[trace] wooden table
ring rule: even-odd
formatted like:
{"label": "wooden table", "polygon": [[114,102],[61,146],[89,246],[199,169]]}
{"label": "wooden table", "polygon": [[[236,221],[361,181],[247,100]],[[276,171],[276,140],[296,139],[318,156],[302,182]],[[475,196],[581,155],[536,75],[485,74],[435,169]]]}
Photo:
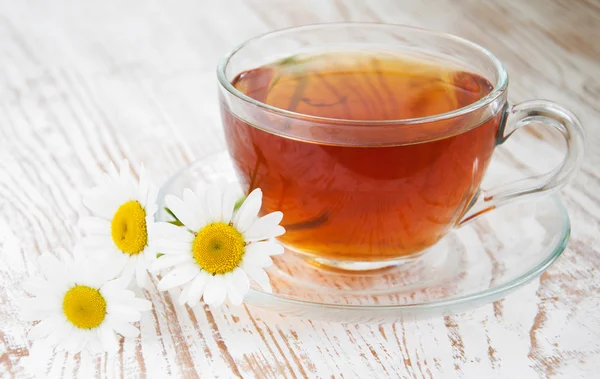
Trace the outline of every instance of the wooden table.
{"label": "wooden table", "polygon": [[[0,377],[50,376],[55,377],[209,377],[213,376],[274,377],[373,377],[453,378],[598,377],[600,370],[600,279],[597,271],[600,266],[600,127],[600,3],[594,0],[530,1],[445,1],[429,2],[324,0],[306,1],[114,1],[1,1],[0,11]],[[252,308],[239,310],[199,308],[192,310],[174,305],[167,293],[148,292],[156,308],[140,322],[144,337],[122,343],[116,358],[75,356],[26,342],[26,333],[30,326],[17,318],[17,301],[25,295],[19,286],[23,279],[37,273],[36,257],[58,247],[71,248],[79,235],[75,222],[83,210],[78,197],[93,183],[93,176],[110,163],[127,157],[138,168],[143,163],[152,171],[158,184],[188,162],[225,147],[217,107],[215,65],[230,48],[251,36],[292,25],[341,20],[368,21],[408,24],[451,32],[487,47],[504,62],[511,76],[510,101],[515,102],[533,98],[545,98],[559,102],[576,113],[587,128],[588,148],[583,170],[563,193],[573,222],[573,236],[565,253],[542,277],[502,300],[462,314],[382,325],[340,325],[287,317]],[[523,171],[536,170],[536,162],[521,161]]]}

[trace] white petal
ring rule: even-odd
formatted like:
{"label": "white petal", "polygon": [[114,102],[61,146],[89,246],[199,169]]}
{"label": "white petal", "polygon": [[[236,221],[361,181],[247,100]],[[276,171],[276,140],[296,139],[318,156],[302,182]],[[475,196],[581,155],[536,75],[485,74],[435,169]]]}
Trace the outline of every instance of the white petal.
{"label": "white petal", "polygon": [[107,320],[110,327],[116,332],[127,338],[132,338],[137,337],[140,333],[139,329],[128,323],[124,322],[118,321],[112,318],[110,318]]}
{"label": "white petal", "polygon": [[88,343],[88,339],[87,334],[83,333],[85,334],[79,334],[80,338],[79,337],[78,342],[79,344],[75,347],[73,347],[73,350],[68,352],[74,355],[80,353],[81,355],[79,356],[83,359],[87,359],[84,357],[87,357],[89,353],[89,349],[87,347]]}
{"label": "white petal", "polygon": [[147,288],[147,285],[149,281],[146,267],[146,263],[143,256],[138,256],[138,258],[136,264],[136,281],[139,288]]}
{"label": "white petal", "polygon": [[179,305],[183,305],[187,302],[190,288],[193,282],[194,281],[192,281],[184,285],[183,289],[180,294],[178,301]]}
{"label": "white petal", "polygon": [[59,260],[61,262],[66,265],[69,265],[75,263],[73,259],[73,257],[66,249],[62,248],[58,248],[54,250],[54,254]]}
{"label": "white petal", "polygon": [[155,245],[155,250],[159,253],[166,255],[172,256],[177,255],[188,255],[192,254],[192,242],[179,243],[174,241],[158,241]]}
{"label": "white petal", "polygon": [[119,171],[116,166],[114,162],[110,162],[107,167],[105,173],[106,179],[108,182],[112,182],[120,180],[119,179]]}
{"label": "white petal", "polygon": [[64,333],[60,338],[60,339],[57,343],[58,346],[65,350],[69,350],[69,343],[74,333],[76,328],[72,325],[68,330],[68,332]]}
{"label": "white petal", "polygon": [[242,262],[242,267],[249,277],[262,287],[267,293],[272,293],[272,290],[269,277],[266,273],[262,268],[253,266]]}
{"label": "white petal", "polygon": [[136,278],[138,287],[144,289],[149,289],[149,285],[151,281],[147,270],[144,269],[141,274],[136,274]]}
{"label": "white petal", "polygon": [[62,300],[57,296],[47,296],[45,297],[40,297],[23,299],[21,302],[21,309],[25,311],[35,312],[40,311],[49,311],[58,310],[61,308]]}
{"label": "white petal", "polygon": [[272,266],[273,262],[269,255],[262,250],[260,246],[256,247],[255,244],[249,244],[246,248],[243,258],[243,262],[250,265],[263,268],[265,267]]}
{"label": "white petal", "polygon": [[53,279],[62,276],[64,271],[64,265],[54,256],[48,253],[43,253],[39,258],[39,262],[40,268],[42,272],[47,279]]}
{"label": "white petal", "polygon": [[239,231],[243,233],[253,224],[257,217],[262,204],[262,192],[259,187],[250,193],[244,202],[238,210],[234,216],[233,221],[234,224]]}
{"label": "white petal", "polygon": [[28,334],[28,339],[32,340],[36,340],[44,338],[51,334],[56,328],[58,324],[57,321],[59,316],[54,316],[56,317],[49,318],[41,321],[33,327],[31,329]]}
{"label": "white petal", "polygon": [[116,351],[117,343],[116,337],[112,329],[107,324],[103,324],[103,325],[96,329],[98,334],[98,338],[102,346],[102,350],[110,353],[114,353]]}
{"label": "white petal", "polygon": [[125,268],[130,261],[130,256],[119,251],[113,251],[106,255],[101,259],[89,259],[88,261],[95,271],[96,275],[94,275],[96,280],[100,281],[99,286],[101,286],[106,282],[122,276]]}
{"label": "white petal", "polygon": [[165,239],[155,240],[153,248],[156,252],[164,254],[180,254],[184,252],[189,254],[191,250],[194,238],[195,238],[194,234],[188,231],[184,228],[179,228],[183,230],[183,234],[179,236],[176,236]]}
{"label": "white petal", "polygon": [[154,216],[154,215],[158,209],[158,207],[156,203],[158,194],[158,189],[155,185],[151,185],[147,196],[146,207],[146,211],[147,215],[149,215]]}
{"label": "white petal", "polygon": [[202,221],[190,206],[190,205],[184,202],[180,199],[172,195],[166,195],[165,202],[167,206],[180,221],[188,228],[196,231],[200,229],[202,225]]}
{"label": "white petal", "polygon": [[[271,256],[280,255],[284,253],[284,247],[277,243],[269,241],[261,241],[259,242],[254,242],[247,245],[245,252],[247,253],[254,250],[261,253]],[[250,253],[253,254],[255,253]]]}
{"label": "white petal", "polygon": [[232,280],[237,289],[241,291],[241,292],[245,294],[249,289],[250,288],[250,284],[248,276],[246,273],[242,268],[239,267],[234,270]]}
{"label": "white petal", "polygon": [[112,169],[114,169],[114,165],[111,161],[105,171],[100,171],[100,170],[92,172],[93,177],[96,186],[90,190],[90,192],[109,185],[114,181],[112,174]]}
{"label": "white petal", "polygon": [[233,305],[240,305],[243,301],[244,297],[249,289],[249,280],[245,272],[240,268],[236,268],[229,278],[227,278],[227,289],[228,297],[230,301]]}
{"label": "white petal", "polygon": [[206,198],[208,186],[208,184],[204,181],[200,179],[196,183],[196,190],[195,192],[196,196],[200,202],[203,207],[202,209],[203,211],[202,215],[207,219],[208,219],[209,213],[207,208],[206,207]]}
{"label": "white petal", "polygon": [[188,206],[191,212],[193,212],[197,219],[200,221],[199,228],[193,230],[197,230],[203,226],[206,222],[209,217],[204,198],[201,198],[190,189],[186,188],[183,192],[183,199],[184,203]]}
{"label": "white petal", "polygon": [[205,200],[209,215],[211,221],[222,221],[222,212],[223,190],[223,185],[222,181],[219,181],[210,185],[209,184],[207,191]]}
{"label": "white petal", "polygon": [[214,306],[218,306],[222,304],[227,294],[227,290],[225,282],[223,275],[215,275],[207,282],[206,287],[204,291],[204,303]]}
{"label": "white petal", "polygon": [[152,302],[146,299],[138,298],[137,297],[128,301],[126,305],[131,308],[137,311],[141,312],[148,311],[152,309]]}
{"label": "white petal", "polygon": [[64,338],[70,334],[73,328],[74,328],[72,324],[66,321],[66,317],[65,319],[64,316],[62,321],[61,319],[53,329],[52,333],[45,340],[50,344],[58,345]]}
{"label": "white petal", "polygon": [[83,284],[87,285],[87,281],[89,269],[89,265],[83,264],[78,268],[78,269],[72,272],[71,273],[72,277],[71,279],[74,283],[79,284]]}
{"label": "white petal", "polygon": [[147,208],[148,194],[150,184],[149,183],[147,177],[147,173],[144,166],[143,167],[143,163],[140,168],[137,198],[140,203],[145,210]]}
{"label": "white petal", "polygon": [[86,207],[91,210],[94,216],[100,217],[110,221],[121,205],[131,200],[130,189],[126,187],[119,182],[113,182],[108,185],[91,191],[89,195],[83,198],[83,202]]}
{"label": "white petal", "polygon": [[193,241],[194,235],[184,228],[165,222],[158,222],[153,225],[154,238],[159,241],[162,240],[182,242],[189,242]]}
{"label": "white petal", "polygon": [[100,353],[102,350],[102,346],[99,339],[97,332],[93,329],[91,332],[87,334],[88,349],[92,352],[95,353]]}
{"label": "white petal", "polygon": [[97,269],[99,270],[95,272],[92,272],[86,280],[87,281],[81,282],[81,283],[93,288],[99,289],[108,281],[114,279],[114,276],[107,276],[108,270]]}
{"label": "white petal", "polygon": [[122,271],[118,276],[122,277],[129,280],[128,285],[132,280],[135,275],[136,267],[136,263],[137,263],[135,259],[129,256],[128,255],[126,263]]}
{"label": "white petal", "polygon": [[152,261],[156,259],[156,242],[155,223],[149,221],[147,216],[147,228],[148,238],[147,245],[141,253],[147,261]]}
{"label": "white petal", "polygon": [[284,233],[286,229],[284,229],[278,225],[281,221],[283,216],[282,212],[273,212],[256,220],[248,230],[244,232],[244,236],[246,240],[264,240],[272,238],[280,235]]}
{"label": "white petal", "polygon": [[104,297],[107,303],[118,303],[121,305],[128,306],[130,301],[135,298],[135,294],[133,291],[120,289],[120,290],[107,291],[102,288],[99,290]]}
{"label": "white petal", "polygon": [[221,209],[222,221],[225,223],[229,223],[232,218],[235,205],[238,198],[239,192],[236,187],[230,184],[231,185],[227,185],[222,196],[222,211]]}
{"label": "white petal", "polygon": [[87,285],[91,287],[98,288],[104,284],[108,280],[112,280],[114,276],[113,266],[118,265],[119,260],[114,258],[121,258],[121,253],[112,253],[103,260],[91,259],[83,260],[71,268],[69,273],[72,275],[72,281],[77,284]]}
{"label": "white petal", "polygon": [[189,307],[194,307],[199,301],[202,296],[205,287],[207,283],[212,276],[204,271],[203,271],[191,282],[187,300]]}
{"label": "white petal", "polygon": [[87,254],[88,252],[80,239],[80,241],[78,241],[73,249],[73,254],[75,258],[75,259],[80,261],[85,259],[87,258]]}
{"label": "white petal", "polygon": [[104,296],[109,293],[117,291],[122,291],[128,286],[129,282],[128,278],[121,277],[116,279],[109,281],[103,285],[100,289],[100,291],[103,295]]}
{"label": "white petal", "polygon": [[85,206],[96,216],[101,217],[108,220],[111,220],[115,212],[118,207],[118,200],[113,197],[109,198],[105,198],[105,194],[94,191],[87,196],[83,197],[82,201]]}
{"label": "white petal", "polygon": [[27,292],[33,295],[38,296],[45,295],[50,291],[51,287],[49,287],[49,283],[41,278],[35,277],[36,278],[31,278],[27,280],[23,283],[22,288]]}
{"label": "white petal", "polygon": [[179,267],[175,269],[165,276],[161,280],[158,285],[159,291],[164,291],[175,287],[180,286],[188,282],[194,278],[199,273],[200,269],[193,264],[187,264],[189,265]]}
{"label": "white petal", "polygon": [[107,312],[112,317],[116,319],[130,322],[134,322],[139,321],[141,316],[140,312],[128,306],[121,305],[117,303],[107,304]]}
{"label": "white petal", "polygon": [[81,248],[84,252],[84,254],[89,256],[93,254],[99,254],[103,255],[110,251],[114,251],[117,248],[112,239],[109,235],[96,235],[94,234],[85,236],[81,241]]}
{"label": "white petal", "polygon": [[78,222],[78,226],[85,231],[90,234],[103,235],[110,237],[111,231],[111,225],[108,220],[96,217],[81,217]]}
{"label": "white petal", "polygon": [[74,347],[74,351],[81,352],[87,350],[87,346],[89,345],[89,341],[91,333],[89,333],[89,331],[82,330],[78,330],[77,334],[79,337],[78,336],[79,343],[78,345]]}
{"label": "white petal", "polygon": [[82,334],[81,332],[82,340],[80,348],[79,346],[80,351],[86,353],[84,354],[89,354],[90,348],[90,340],[93,335],[93,339],[97,339],[94,335],[94,333],[90,333],[90,331],[85,330],[81,330]]}
{"label": "white petal", "polygon": [[241,305],[243,303],[244,295],[239,292],[230,281],[227,281],[227,296],[231,304],[237,306]]}
{"label": "white petal", "polygon": [[277,225],[271,230],[262,234],[258,234],[250,236],[249,236],[245,239],[249,242],[257,241],[261,241],[270,239],[283,235],[286,231],[284,227],[280,225]]}
{"label": "white petal", "polygon": [[126,159],[125,159],[121,162],[120,167],[120,178],[121,184],[128,187],[132,186],[134,182],[130,165],[128,160]]}
{"label": "white petal", "polygon": [[193,259],[191,255],[183,254],[177,255],[165,255],[158,258],[152,265],[152,271],[157,272],[164,269],[176,266],[187,263],[193,263]]}
{"label": "white petal", "polygon": [[43,320],[53,316],[57,314],[58,309],[53,310],[37,311],[25,310],[21,309],[18,313],[19,320],[22,321],[27,321],[27,322]]}
{"label": "white petal", "polygon": [[66,339],[64,343],[66,350],[70,353],[75,354],[81,351],[83,345],[85,341],[85,334],[81,329],[77,328],[73,328],[70,335]]}

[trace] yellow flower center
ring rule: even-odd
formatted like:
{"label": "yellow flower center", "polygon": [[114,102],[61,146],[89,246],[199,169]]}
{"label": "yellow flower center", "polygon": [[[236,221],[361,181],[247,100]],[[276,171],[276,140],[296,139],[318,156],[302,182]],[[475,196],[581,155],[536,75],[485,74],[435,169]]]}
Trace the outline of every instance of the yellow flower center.
{"label": "yellow flower center", "polygon": [[97,327],[104,321],[106,314],[106,302],[99,290],[91,287],[80,285],[75,285],[65,295],[63,301],[63,311],[68,321],[78,328],[85,329],[92,329]]}
{"label": "yellow flower center", "polygon": [[146,212],[138,201],[128,201],[120,206],[114,215],[111,224],[111,233],[113,241],[118,248],[123,252],[130,255],[138,254],[143,251],[147,244],[148,237],[147,233],[146,216]]}
{"label": "yellow flower center", "polygon": [[209,224],[202,228],[197,234],[193,242],[192,251],[197,264],[204,270],[212,274],[222,274],[233,271],[238,266],[241,261],[245,251],[245,242],[241,233],[231,225],[220,222]]}

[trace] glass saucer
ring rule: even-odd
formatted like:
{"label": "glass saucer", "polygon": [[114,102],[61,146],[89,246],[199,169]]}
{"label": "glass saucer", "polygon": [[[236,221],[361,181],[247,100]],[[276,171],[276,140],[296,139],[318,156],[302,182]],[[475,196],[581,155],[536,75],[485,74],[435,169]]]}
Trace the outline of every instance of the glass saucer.
{"label": "glass saucer", "polygon": [[[408,314],[420,316],[438,315],[454,313],[495,301],[536,278],[558,258],[565,248],[570,235],[570,222],[565,207],[557,195],[533,198],[526,202],[510,204],[491,212],[460,228],[452,230],[443,240],[414,259],[389,267],[367,271],[347,271],[322,266],[288,250],[282,256],[274,257],[274,265],[267,269],[274,293],[266,293],[253,283],[245,299],[246,304],[272,310],[282,314],[339,322],[393,322]],[[198,180],[209,183],[223,177],[230,182],[238,182],[228,152],[221,152],[191,164],[180,171],[164,184],[159,195],[159,220],[171,220],[162,204],[166,193],[181,196],[184,188],[194,188]]]}

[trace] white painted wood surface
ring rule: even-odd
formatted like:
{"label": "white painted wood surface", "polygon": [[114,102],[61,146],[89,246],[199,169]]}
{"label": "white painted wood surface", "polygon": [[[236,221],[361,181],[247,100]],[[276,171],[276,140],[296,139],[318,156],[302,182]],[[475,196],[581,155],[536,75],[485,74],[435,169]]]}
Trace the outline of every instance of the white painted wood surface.
{"label": "white painted wood surface", "polygon": [[[0,5],[0,377],[267,377],[361,377],[460,378],[598,377],[600,373],[600,255],[600,125],[600,2],[589,0],[480,2],[476,1],[439,1],[433,2],[336,0],[294,1],[247,0],[225,1],[19,1],[1,0]],[[538,97],[557,101],[575,112],[587,127],[588,151],[584,167],[571,186],[563,191],[573,222],[573,237],[564,255],[542,277],[503,300],[462,314],[383,325],[339,325],[286,317],[256,309],[189,309],[172,304],[169,294],[146,292],[156,308],[141,321],[142,339],[123,341],[117,357],[74,355],[53,351],[42,343],[31,344],[25,339],[29,325],[17,319],[17,301],[25,295],[19,286],[24,278],[37,273],[36,257],[57,247],[70,248],[79,235],[74,223],[82,210],[78,195],[92,184],[94,176],[110,162],[126,157],[137,167],[144,163],[160,183],[186,163],[224,147],[217,106],[215,64],[232,47],[251,36],[279,28],[309,23],[344,20],[401,23],[452,32],[486,46],[505,63],[511,76],[510,99],[514,102]],[[524,172],[534,171],[560,156],[540,157],[535,145],[553,136],[536,133],[516,138],[507,148]]]}

